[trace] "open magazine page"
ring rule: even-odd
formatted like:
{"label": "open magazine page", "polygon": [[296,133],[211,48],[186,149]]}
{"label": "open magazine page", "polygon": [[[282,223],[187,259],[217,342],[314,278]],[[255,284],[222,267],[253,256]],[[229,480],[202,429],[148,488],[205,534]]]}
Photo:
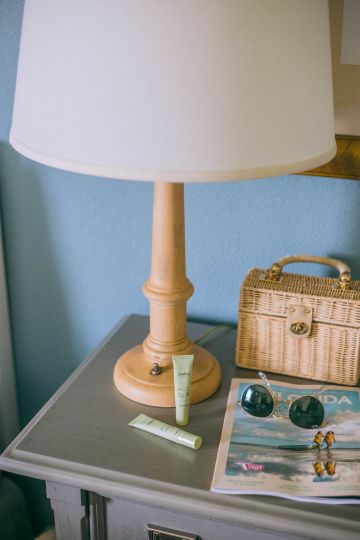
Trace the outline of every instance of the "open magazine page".
{"label": "open magazine page", "polygon": [[[273,417],[256,418],[246,413],[239,404],[243,391],[251,384],[261,384],[261,379],[233,379],[231,386],[213,478],[211,490],[222,493],[274,495],[294,499],[331,503],[360,503],[360,389],[352,387],[330,386],[319,397],[325,408],[325,425],[318,429],[304,429],[294,426],[289,419],[277,419]],[[284,399],[294,399],[302,395],[316,394],[321,384],[302,386],[287,383],[271,382],[272,389]],[[319,430],[324,436],[329,432],[333,432],[335,439],[327,450],[323,440],[319,448],[313,439]]]}

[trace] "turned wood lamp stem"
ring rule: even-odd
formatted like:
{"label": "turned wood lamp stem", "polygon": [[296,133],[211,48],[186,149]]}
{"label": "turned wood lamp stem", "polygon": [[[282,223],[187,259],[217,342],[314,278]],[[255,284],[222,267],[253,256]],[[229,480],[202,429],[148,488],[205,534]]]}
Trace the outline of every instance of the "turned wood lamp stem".
{"label": "turned wood lamp stem", "polygon": [[144,285],[144,293],[150,304],[150,332],[144,343],[144,349],[151,362],[156,362],[161,366],[171,363],[171,354],[181,354],[192,353],[192,344],[186,333],[186,303],[193,293],[193,287],[186,275],[185,249],[184,210],[184,184],[171,183],[154,183],[154,198],[151,275]]}
{"label": "turned wood lamp stem", "polygon": [[[118,390],[127,397],[135,401],[149,405],[169,407],[174,406],[172,355],[194,353],[194,362],[190,402],[194,403],[207,398],[218,388],[221,380],[221,372],[217,360],[207,351],[193,344],[186,333],[186,303],[195,290],[186,276],[184,210],[184,186],[180,183],[165,183],[155,182],[154,190],[152,252],[151,275],[142,288],[150,304],[150,332],[142,344],[127,352],[118,359],[114,372],[114,381]],[[152,366],[157,363],[161,371],[155,375]]]}

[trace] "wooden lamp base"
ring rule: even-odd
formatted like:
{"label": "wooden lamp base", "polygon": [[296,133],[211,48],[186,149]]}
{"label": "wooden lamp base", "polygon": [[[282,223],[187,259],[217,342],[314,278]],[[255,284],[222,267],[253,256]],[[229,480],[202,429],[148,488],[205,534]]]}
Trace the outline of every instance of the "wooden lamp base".
{"label": "wooden lamp base", "polygon": [[[160,375],[150,375],[151,368],[148,358],[141,345],[128,351],[117,361],[114,372],[114,382],[119,392],[134,401],[151,406],[170,407],[175,407],[174,395],[173,370],[170,364],[162,368]],[[197,403],[207,398],[217,390],[221,380],[221,371],[217,360],[213,355],[201,347],[193,345],[194,363],[192,377],[190,403]]]}
{"label": "wooden lamp base", "polygon": [[202,401],[214,393],[221,382],[221,371],[217,360],[212,354],[191,342],[186,333],[186,303],[193,293],[193,286],[186,277],[185,260],[184,209],[184,185],[175,183],[154,183],[154,197],[151,276],[144,286],[144,293],[150,304],[150,332],[143,344],[132,349],[121,356],[117,362],[114,371],[114,382],[116,387],[123,395],[132,400],[143,404],[162,407],[175,407],[172,355],[194,354],[194,361],[191,390],[191,403]]}

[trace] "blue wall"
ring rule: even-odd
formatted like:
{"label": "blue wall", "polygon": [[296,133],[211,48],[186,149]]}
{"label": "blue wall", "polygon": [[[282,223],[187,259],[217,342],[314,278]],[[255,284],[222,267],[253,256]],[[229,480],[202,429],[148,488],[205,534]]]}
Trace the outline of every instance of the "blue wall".
{"label": "blue wall", "polygon": [[[150,184],[111,180],[72,174],[37,164],[18,155],[7,142],[11,119],[23,0],[0,0],[0,177],[1,205],[18,389],[22,423],[27,422],[73,370],[125,314],[132,312],[147,313],[148,305],[140,290],[149,273],[151,230],[152,188]],[[236,323],[240,282],[251,266],[266,267],[282,255],[302,252],[312,254],[336,256],[351,264],[354,277],[360,278],[360,182],[310,177],[298,175],[239,183],[186,186],[187,269],[189,277],[195,286],[195,294],[188,304],[189,318]]]}

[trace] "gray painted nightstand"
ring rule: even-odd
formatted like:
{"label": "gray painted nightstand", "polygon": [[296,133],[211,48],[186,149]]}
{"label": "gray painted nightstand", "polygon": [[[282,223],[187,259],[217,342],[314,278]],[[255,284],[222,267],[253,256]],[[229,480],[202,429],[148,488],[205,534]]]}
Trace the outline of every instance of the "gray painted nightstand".
{"label": "gray painted nightstand", "polygon": [[[131,316],[122,322],[116,330],[102,343],[93,356],[83,363],[0,457],[0,469],[46,480],[48,496],[54,510],[58,540],[144,540],[148,538],[147,526],[151,524],[172,530],[190,533],[187,537],[205,540],[249,540],[285,538],[359,539],[360,521],[359,507],[300,503],[272,497],[251,497],[218,495],[209,491],[222,425],[230,379],[235,376],[254,376],[254,372],[241,371],[233,365],[236,331],[218,331],[202,343],[222,362],[223,380],[220,390],[205,402],[192,406],[188,430],[203,437],[203,447],[195,451],[128,427],[128,422],[141,412],[174,424],[174,410],[146,407],[127,400],[118,393],[112,383],[113,366],[121,353],[140,342],[147,334],[148,318],[139,316]],[[203,325],[190,323],[189,334],[194,339],[207,328]],[[154,539],[175,538],[154,534]]]}

